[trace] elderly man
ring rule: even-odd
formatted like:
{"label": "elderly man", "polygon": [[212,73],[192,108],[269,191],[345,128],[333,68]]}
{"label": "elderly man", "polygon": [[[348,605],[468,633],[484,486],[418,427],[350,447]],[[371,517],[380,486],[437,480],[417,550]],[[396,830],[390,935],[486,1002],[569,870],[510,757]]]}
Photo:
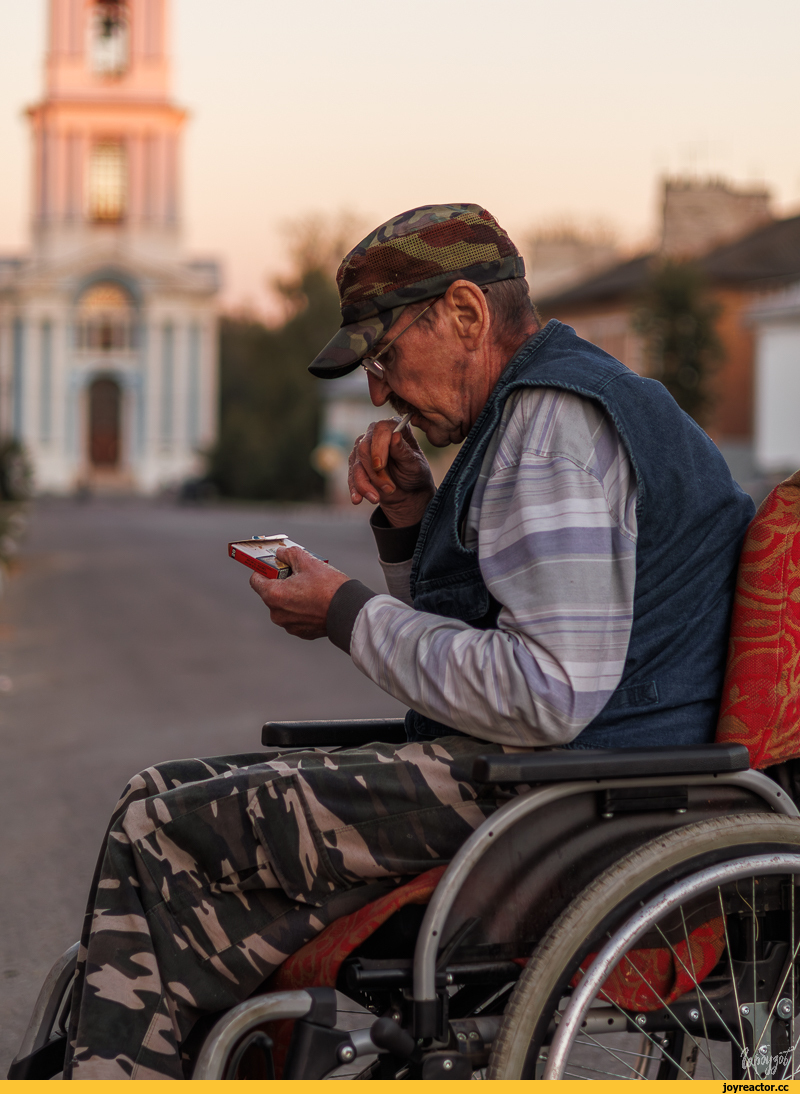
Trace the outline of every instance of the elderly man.
{"label": "elderly man", "polygon": [[182,1078],[182,1045],[198,1017],[246,999],[285,958],[335,918],[362,906],[404,878],[446,861],[498,803],[491,789],[472,785],[463,774],[477,753],[535,746],[593,747],[705,742],[714,734],[738,552],[754,507],[734,484],[717,449],[658,383],[641,378],[555,320],[540,330],[516,247],[487,211],[471,204],[416,208],[385,223],[346,256],[338,273],[343,326],[310,367],[317,376],[336,378],[363,364],[374,404],[388,403],[438,446],[464,442],[439,491],[408,424],[379,420],[356,442],[350,465],[351,500],[376,504],[372,522],[390,593],[380,595],[295,548],[285,553],[294,573],[283,583],[251,578],[274,622],[304,639],[328,636],[377,684],[408,704],[408,744],[319,753],[257,754],[161,764],[133,778],[116,809],[99,862],[82,941],[67,1074],[75,1078]]}

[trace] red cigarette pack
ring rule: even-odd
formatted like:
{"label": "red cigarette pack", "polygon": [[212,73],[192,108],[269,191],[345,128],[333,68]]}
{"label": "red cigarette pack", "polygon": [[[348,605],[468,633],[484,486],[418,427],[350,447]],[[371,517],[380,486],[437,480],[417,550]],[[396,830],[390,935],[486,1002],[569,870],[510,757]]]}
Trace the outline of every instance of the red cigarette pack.
{"label": "red cigarette pack", "polygon": [[[228,544],[228,553],[230,557],[246,566],[271,579],[284,579],[290,576],[292,572],[291,567],[277,560],[275,553],[279,547],[298,547],[307,550],[284,534],[275,535],[257,535],[245,540],[235,541]],[[327,558],[320,561],[328,562]],[[314,554],[315,559],[320,557]]]}

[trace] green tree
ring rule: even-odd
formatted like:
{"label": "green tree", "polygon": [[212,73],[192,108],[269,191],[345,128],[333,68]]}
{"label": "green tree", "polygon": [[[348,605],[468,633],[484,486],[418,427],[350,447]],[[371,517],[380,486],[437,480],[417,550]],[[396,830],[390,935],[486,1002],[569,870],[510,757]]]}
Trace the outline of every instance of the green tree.
{"label": "green tree", "polygon": [[327,248],[320,241],[319,225],[312,221],[299,229],[293,250],[297,276],[275,284],[286,303],[287,320],[275,330],[250,317],[224,317],[220,326],[220,427],[218,443],[210,455],[210,477],[223,495],[252,499],[307,500],[323,496],[323,479],[310,465],[310,455],[318,442],[320,411],[318,381],[309,374],[306,368],[341,322],[337,292],[331,269],[332,242]]}
{"label": "green tree", "polygon": [[691,262],[668,260],[654,268],[634,319],[634,328],[644,337],[650,375],[663,383],[683,409],[702,425],[706,425],[714,400],[710,380],[723,358],[723,346],[715,329],[720,307],[710,296],[706,280],[701,270]]}

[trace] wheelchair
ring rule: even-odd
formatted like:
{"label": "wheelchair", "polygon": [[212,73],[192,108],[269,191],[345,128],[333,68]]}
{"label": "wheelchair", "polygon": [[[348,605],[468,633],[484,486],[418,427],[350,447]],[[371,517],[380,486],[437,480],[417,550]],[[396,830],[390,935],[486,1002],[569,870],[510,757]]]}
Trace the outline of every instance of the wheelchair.
{"label": "wheelchair", "polygon": [[[787,1079],[800,1071],[800,685],[800,472],[770,495],[752,524],[743,550],[718,739],[714,744],[675,748],[542,750],[477,758],[471,780],[493,786],[502,805],[478,827],[447,866],[433,869],[330,926],[285,962],[259,992],[230,1011],[200,1019],[185,1047],[192,1057],[191,1078],[393,1079]],[[49,1078],[63,1065],[70,994],[77,956],[76,945],[60,958],[46,979],[9,1079]],[[261,740],[270,749],[342,748],[406,740],[402,720],[266,723]]]}

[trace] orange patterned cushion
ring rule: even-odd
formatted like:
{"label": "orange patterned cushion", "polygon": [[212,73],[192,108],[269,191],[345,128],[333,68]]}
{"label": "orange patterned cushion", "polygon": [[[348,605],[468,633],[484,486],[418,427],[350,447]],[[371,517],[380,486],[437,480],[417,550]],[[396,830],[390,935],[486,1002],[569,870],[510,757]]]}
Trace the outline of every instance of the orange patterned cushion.
{"label": "orange patterned cushion", "polygon": [[[674,953],[667,948],[646,948],[629,951],[618,963],[601,988],[601,996],[619,1006],[634,1012],[654,1011],[672,1003],[705,979],[718,962],[725,948],[725,929],[723,917],[717,917],[693,929],[686,940],[680,941],[674,946]],[[581,965],[581,972],[585,972],[596,955],[591,953]],[[573,978],[572,985],[576,985],[581,978],[580,973]]]}
{"label": "orange patterned cushion", "polygon": [[739,569],[717,741],[743,743],[748,747],[752,768],[764,768],[800,755],[800,470],[773,490],[760,507],[746,534]]}
{"label": "orange patterned cushion", "polygon": [[432,869],[402,885],[356,912],[335,921],[285,961],[274,975],[270,990],[280,991],[295,990],[308,986],[334,986],[341,966],[346,957],[362,943],[397,910],[408,904],[427,904],[446,867],[440,866]]}
{"label": "orange patterned cushion", "polygon": [[[355,912],[336,920],[286,960],[265,985],[267,991],[287,991],[311,987],[334,986],[343,961],[396,911],[408,904],[427,904],[446,867],[441,865],[416,877]],[[269,1024],[267,1028],[274,1044],[273,1055],[276,1077],[281,1078],[294,1025],[293,1019]]]}

